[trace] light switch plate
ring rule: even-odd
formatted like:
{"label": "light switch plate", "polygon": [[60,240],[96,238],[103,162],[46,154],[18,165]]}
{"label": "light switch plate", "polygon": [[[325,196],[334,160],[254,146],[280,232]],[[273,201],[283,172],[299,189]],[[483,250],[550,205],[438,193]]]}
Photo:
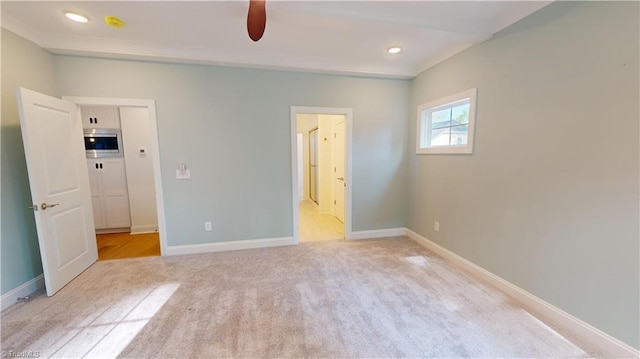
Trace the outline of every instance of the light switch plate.
{"label": "light switch plate", "polygon": [[176,172],[176,179],[180,179],[182,180],[186,179],[190,179],[190,171],[189,169],[183,170],[177,169]]}

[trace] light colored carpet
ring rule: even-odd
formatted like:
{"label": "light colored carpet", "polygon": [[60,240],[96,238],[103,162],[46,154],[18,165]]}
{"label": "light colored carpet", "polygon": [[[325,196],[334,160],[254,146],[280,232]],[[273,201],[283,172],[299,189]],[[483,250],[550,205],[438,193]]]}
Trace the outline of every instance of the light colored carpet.
{"label": "light colored carpet", "polygon": [[584,357],[600,355],[566,339],[496,290],[481,283],[406,237],[361,241],[328,241],[301,244],[297,246],[172,257],[152,257],[98,262],[51,298],[40,295],[28,302],[17,304],[2,312],[2,351],[39,351],[42,357],[136,357],[140,358],[183,357],[297,358],[306,357]]}

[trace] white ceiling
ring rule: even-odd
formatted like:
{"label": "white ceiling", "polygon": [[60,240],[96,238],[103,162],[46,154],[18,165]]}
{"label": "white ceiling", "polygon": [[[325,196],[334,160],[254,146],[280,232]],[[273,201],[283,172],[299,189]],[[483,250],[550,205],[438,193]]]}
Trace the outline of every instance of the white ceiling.
{"label": "white ceiling", "polygon": [[[486,40],[500,30],[549,4],[552,1],[463,1],[285,1],[267,0],[267,25],[264,37],[257,44],[249,39],[246,28],[246,16],[249,1],[54,1],[3,1],[1,2],[2,26],[33,41],[53,53],[164,61],[227,65],[406,78],[411,78],[423,70],[472,45]],[[63,14],[69,10],[89,17],[90,23],[78,24],[66,19]],[[104,21],[104,16],[119,16],[127,25],[121,29],[109,28]],[[394,45],[401,46],[404,51],[395,55],[387,54],[386,49]]]}

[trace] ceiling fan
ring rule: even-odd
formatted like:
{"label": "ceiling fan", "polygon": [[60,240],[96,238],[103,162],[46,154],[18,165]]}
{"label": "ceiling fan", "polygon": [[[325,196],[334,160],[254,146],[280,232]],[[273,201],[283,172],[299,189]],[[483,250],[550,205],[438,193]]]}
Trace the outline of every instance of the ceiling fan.
{"label": "ceiling fan", "polygon": [[261,39],[264,33],[266,25],[266,10],[265,6],[266,0],[250,0],[248,13],[247,18],[247,28],[249,36],[254,42],[256,42]]}

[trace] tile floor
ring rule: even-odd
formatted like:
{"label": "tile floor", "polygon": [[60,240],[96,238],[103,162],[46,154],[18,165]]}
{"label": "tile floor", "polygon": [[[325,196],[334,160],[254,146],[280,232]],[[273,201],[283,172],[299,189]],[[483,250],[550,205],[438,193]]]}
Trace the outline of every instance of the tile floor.
{"label": "tile floor", "polygon": [[344,224],[331,214],[320,213],[317,205],[312,200],[304,200],[300,202],[299,219],[299,228],[300,242],[306,242],[323,241],[344,239]]}

